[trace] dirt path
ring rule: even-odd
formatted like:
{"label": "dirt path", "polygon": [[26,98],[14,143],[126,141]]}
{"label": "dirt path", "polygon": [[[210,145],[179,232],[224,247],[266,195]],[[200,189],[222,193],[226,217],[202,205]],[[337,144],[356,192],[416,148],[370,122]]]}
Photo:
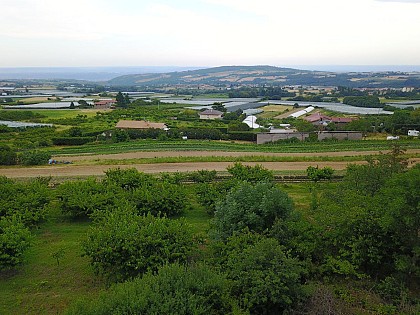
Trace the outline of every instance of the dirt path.
{"label": "dirt path", "polygon": [[[379,154],[379,151],[356,151],[334,152],[306,153],[277,153],[255,152],[232,152],[210,151],[161,151],[159,152],[133,152],[116,154],[98,155],[66,156],[55,156],[54,159],[76,162],[75,164],[63,165],[64,164],[32,167],[6,167],[0,168],[0,175],[12,178],[41,177],[43,176],[62,177],[94,176],[103,175],[106,170],[113,168],[134,168],[146,173],[173,172],[183,172],[200,170],[204,169],[208,170],[225,171],[228,166],[233,164],[233,162],[197,162],[175,163],[136,164],[118,165],[77,165],[77,161],[98,160],[114,160],[135,159],[165,157],[194,157],[217,156],[237,157],[242,156],[278,156],[282,157],[323,156],[361,156],[360,160],[351,163],[358,164],[365,163],[362,156],[369,155]],[[344,170],[349,163],[345,161],[315,162],[308,161],[306,162],[248,162],[242,164],[249,165],[261,164],[265,167],[274,171],[300,171],[304,170],[311,165],[317,165],[321,167],[329,166],[336,170]],[[407,153],[414,154],[420,154],[420,149],[414,150],[407,150]],[[420,163],[420,158],[410,159],[414,163]]]}
{"label": "dirt path", "polygon": [[[229,157],[252,156],[267,156],[290,157],[294,156],[298,157],[307,156],[335,156],[339,157],[344,156],[355,156],[376,155],[380,153],[380,151],[352,151],[330,152],[294,153],[281,153],[259,152],[235,152],[213,151],[157,151],[155,152],[139,151],[137,152],[131,152],[115,154],[93,155],[65,156],[54,156],[53,158],[57,160],[62,160],[74,162],[92,160],[113,160],[136,159],[149,158],[172,157],[206,157],[210,156],[219,157]],[[415,149],[413,150],[407,150],[406,154],[420,154],[420,149]]]}
{"label": "dirt path", "polygon": [[[175,172],[183,172],[200,170],[204,169],[208,170],[225,171],[228,166],[234,164],[230,162],[199,162],[201,163],[194,162],[192,163],[175,163],[153,164],[110,165],[52,165],[40,167],[10,168],[4,168],[0,169],[0,175],[12,178],[39,177],[47,176],[58,177],[96,176],[103,175],[106,170],[117,167],[124,168],[134,168],[146,173]],[[288,170],[292,171],[301,170],[305,170],[310,165],[317,165],[320,167],[329,166],[337,170],[342,170],[347,166],[348,162],[268,162],[252,163],[242,163],[245,165],[250,165],[261,164],[268,169],[276,171],[283,171]],[[364,163],[362,162],[354,162],[357,163]]]}

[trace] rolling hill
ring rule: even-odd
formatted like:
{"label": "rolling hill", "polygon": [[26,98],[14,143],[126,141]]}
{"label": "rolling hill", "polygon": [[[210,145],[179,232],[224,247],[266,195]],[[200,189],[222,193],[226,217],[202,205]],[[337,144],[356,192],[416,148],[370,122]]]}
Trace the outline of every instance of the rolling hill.
{"label": "rolling hill", "polygon": [[187,86],[208,85],[214,86],[245,85],[260,85],[264,84],[275,85],[301,85],[324,86],[372,87],[402,87],[407,86],[420,87],[420,72],[396,72],[392,71],[382,72],[358,72],[338,73],[332,72],[303,70],[270,66],[226,66],[195,70],[177,72],[159,73],[135,74],[120,76],[108,81],[107,84],[114,86],[132,86],[147,87],[173,85]]}

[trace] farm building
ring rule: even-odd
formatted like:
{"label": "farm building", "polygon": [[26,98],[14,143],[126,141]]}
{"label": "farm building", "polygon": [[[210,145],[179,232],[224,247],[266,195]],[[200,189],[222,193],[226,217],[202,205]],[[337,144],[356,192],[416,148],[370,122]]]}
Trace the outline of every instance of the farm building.
{"label": "farm building", "polygon": [[318,139],[319,141],[331,139],[342,140],[362,140],[363,136],[364,135],[360,132],[354,131],[324,131],[318,133]]}
{"label": "farm building", "polygon": [[119,129],[135,129],[139,130],[152,129],[157,129],[166,130],[170,129],[165,125],[167,124],[161,123],[152,122],[141,120],[142,121],[126,120],[121,120],[117,123],[116,128]]}
{"label": "farm building", "polygon": [[271,142],[275,142],[279,140],[285,140],[289,139],[296,138],[301,141],[305,140],[305,139],[309,138],[309,133],[292,132],[288,131],[288,132],[265,133],[258,133],[257,136],[257,144],[262,144]]}
{"label": "farm building", "polygon": [[315,108],[312,106],[310,106],[304,109],[291,114],[288,116],[294,118],[298,118],[314,110]]}
{"label": "farm building", "polygon": [[[285,140],[295,138],[301,141],[303,141],[309,138],[309,133],[295,132],[288,130],[284,130],[283,132],[269,133],[261,133],[257,134],[257,144],[262,144],[271,142],[275,142],[279,140]],[[330,132],[325,131],[325,132],[317,132],[317,138],[319,141],[331,139],[342,140],[362,140],[363,136],[361,132],[351,131],[336,131]]]}
{"label": "farm building", "polygon": [[223,112],[216,110],[212,109],[208,109],[204,111],[199,113],[200,119],[207,120],[221,119],[223,114]]}
{"label": "farm building", "polygon": [[341,125],[346,124],[354,120],[354,118],[340,117],[332,117],[319,113],[315,113],[305,118],[303,118],[303,119],[313,124],[314,125],[324,125],[324,126],[330,123],[334,123],[337,125]]}
{"label": "farm building", "polygon": [[115,105],[116,101],[112,100],[100,100],[102,101],[95,102],[94,105],[94,109],[109,109],[111,108]]}

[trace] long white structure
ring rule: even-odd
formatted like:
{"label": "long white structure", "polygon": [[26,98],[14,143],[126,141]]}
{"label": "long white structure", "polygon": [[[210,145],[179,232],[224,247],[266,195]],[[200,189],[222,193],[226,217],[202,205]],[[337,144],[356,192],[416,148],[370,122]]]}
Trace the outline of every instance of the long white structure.
{"label": "long white structure", "polygon": [[302,116],[314,110],[315,108],[312,106],[310,106],[306,108],[297,112],[293,113],[290,115],[288,116],[290,117],[297,118]]}

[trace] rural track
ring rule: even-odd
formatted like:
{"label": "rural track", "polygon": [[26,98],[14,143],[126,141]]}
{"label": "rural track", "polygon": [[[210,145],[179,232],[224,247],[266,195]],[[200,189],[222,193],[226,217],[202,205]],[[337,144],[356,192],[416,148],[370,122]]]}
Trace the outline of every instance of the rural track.
{"label": "rural track", "polygon": [[[54,177],[73,177],[98,176],[103,175],[105,171],[114,168],[119,168],[123,169],[130,168],[135,168],[140,171],[146,173],[177,172],[185,172],[201,170],[215,170],[219,172],[226,171],[227,167],[233,164],[233,162],[188,162],[186,163],[167,163],[145,164],[113,165],[53,165],[33,167],[8,167],[0,169],[0,175],[12,178]],[[243,165],[254,165],[259,164],[270,170],[277,171],[302,171],[311,165],[317,165],[321,168],[327,166],[331,167],[336,170],[344,170],[349,163],[347,162],[244,162]],[[361,161],[357,162],[351,162],[360,164],[365,162]]]}
{"label": "rural track", "polygon": [[[0,176],[5,176],[11,178],[60,177],[66,177],[70,178],[75,177],[98,176],[104,175],[104,172],[113,168],[135,168],[140,171],[146,173],[177,172],[185,172],[201,170],[215,170],[219,172],[224,172],[228,166],[232,166],[234,162],[195,162],[173,163],[155,163],[145,164],[129,163],[124,165],[118,164],[96,165],[98,164],[90,165],[77,164],[78,161],[95,160],[117,160],[168,157],[191,157],[220,156],[234,157],[247,156],[311,157],[326,156],[338,157],[347,156],[360,156],[360,160],[351,162],[345,161],[303,161],[295,162],[291,161],[283,162],[243,162],[244,165],[254,165],[259,164],[270,170],[277,171],[305,171],[308,166],[330,167],[336,170],[344,170],[349,163],[354,164],[361,164],[366,163],[363,157],[367,155],[376,155],[380,153],[379,151],[354,151],[332,152],[306,153],[279,153],[257,152],[231,152],[209,151],[170,151],[148,152],[132,152],[115,154],[99,155],[59,156],[54,156],[54,159],[70,161],[76,164],[63,164],[28,167],[4,167],[0,168]],[[406,154],[419,154],[420,150],[407,150]],[[409,160],[414,163],[420,163],[420,158]]]}

